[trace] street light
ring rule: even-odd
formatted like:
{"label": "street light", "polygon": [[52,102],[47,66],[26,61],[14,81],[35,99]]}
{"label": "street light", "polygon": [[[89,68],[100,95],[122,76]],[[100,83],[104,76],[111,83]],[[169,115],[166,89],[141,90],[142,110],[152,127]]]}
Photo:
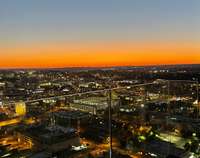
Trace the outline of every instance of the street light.
{"label": "street light", "polygon": [[112,114],[111,110],[112,98],[112,94],[111,87],[108,91],[108,101],[109,115],[109,135],[110,139],[109,140],[110,144],[109,157],[112,158]]}

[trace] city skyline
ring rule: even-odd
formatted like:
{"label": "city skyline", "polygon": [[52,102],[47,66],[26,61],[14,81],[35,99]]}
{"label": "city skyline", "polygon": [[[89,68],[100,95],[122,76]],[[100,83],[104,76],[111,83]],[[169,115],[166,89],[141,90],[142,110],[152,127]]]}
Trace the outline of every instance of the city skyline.
{"label": "city skyline", "polygon": [[0,157],[9,158],[125,158],[200,158],[200,13],[200,0],[14,0],[0,1]]}

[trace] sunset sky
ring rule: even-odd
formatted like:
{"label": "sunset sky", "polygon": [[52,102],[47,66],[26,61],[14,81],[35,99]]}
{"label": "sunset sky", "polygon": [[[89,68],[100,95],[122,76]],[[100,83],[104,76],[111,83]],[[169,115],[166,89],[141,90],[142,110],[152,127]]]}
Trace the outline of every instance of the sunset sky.
{"label": "sunset sky", "polygon": [[131,65],[182,64],[195,64],[200,63],[200,0],[2,0],[0,3],[0,68],[28,68],[82,66],[118,66]]}

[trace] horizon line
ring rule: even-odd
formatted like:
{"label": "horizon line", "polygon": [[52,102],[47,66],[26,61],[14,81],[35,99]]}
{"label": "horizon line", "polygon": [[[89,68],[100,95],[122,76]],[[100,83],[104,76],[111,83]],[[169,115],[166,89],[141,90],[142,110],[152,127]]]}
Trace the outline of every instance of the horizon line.
{"label": "horizon line", "polygon": [[0,70],[37,70],[54,69],[79,69],[84,68],[82,69],[86,68],[90,69],[95,68],[99,69],[104,68],[112,68],[129,67],[152,67],[169,66],[183,66],[183,65],[185,66],[200,65],[200,63],[190,63],[192,64],[186,63],[187,64],[182,63],[184,64],[160,64],[144,65],[119,65],[103,66],[72,66],[56,67],[0,67]]}

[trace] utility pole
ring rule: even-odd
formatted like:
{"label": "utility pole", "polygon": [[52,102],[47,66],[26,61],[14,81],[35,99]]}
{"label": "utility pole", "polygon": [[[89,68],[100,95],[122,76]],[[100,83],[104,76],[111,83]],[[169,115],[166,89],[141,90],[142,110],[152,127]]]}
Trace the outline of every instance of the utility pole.
{"label": "utility pole", "polygon": [[[168,93],[168,99],[167,99],[168,101],[167,100],[168,108],[167,107],[168,117],[167,117],[167,126],[169,125],[169,119],[171,115],[171,107],[170,107],[170,80],[167,80],[167,93]],[[170,145],[168,145],[168,149],[167,148],[168,156],[170,154]],[[171,136],[170,136],[170,143],[171,143]],[[167,127],[168,128],[168,127]]]}
{"label": "utility pole", "polygon": [[171,113],[170,100],[170,82],[171,81],[167,80],[167,97],[168,95],[167,100],[168,107],[167,110],[170,115]]}
{"label": "utility pole", "polygon": [[112,104],[112,91],[113,90],[109,89],[108,94],[108,101],[109,115],[109,142],[110,144],[109,157],[112,158],[112,110],[111,112],[112,108],[111,110],[112,106],[111,108]]}
{"label": "utility pole", "polygon": [[200,114],[199,101],[199,85],[198,78],[196,83],[197,85],[196,84],[197,90],[197,105],[198,113],[197,118],[199,118]]}

